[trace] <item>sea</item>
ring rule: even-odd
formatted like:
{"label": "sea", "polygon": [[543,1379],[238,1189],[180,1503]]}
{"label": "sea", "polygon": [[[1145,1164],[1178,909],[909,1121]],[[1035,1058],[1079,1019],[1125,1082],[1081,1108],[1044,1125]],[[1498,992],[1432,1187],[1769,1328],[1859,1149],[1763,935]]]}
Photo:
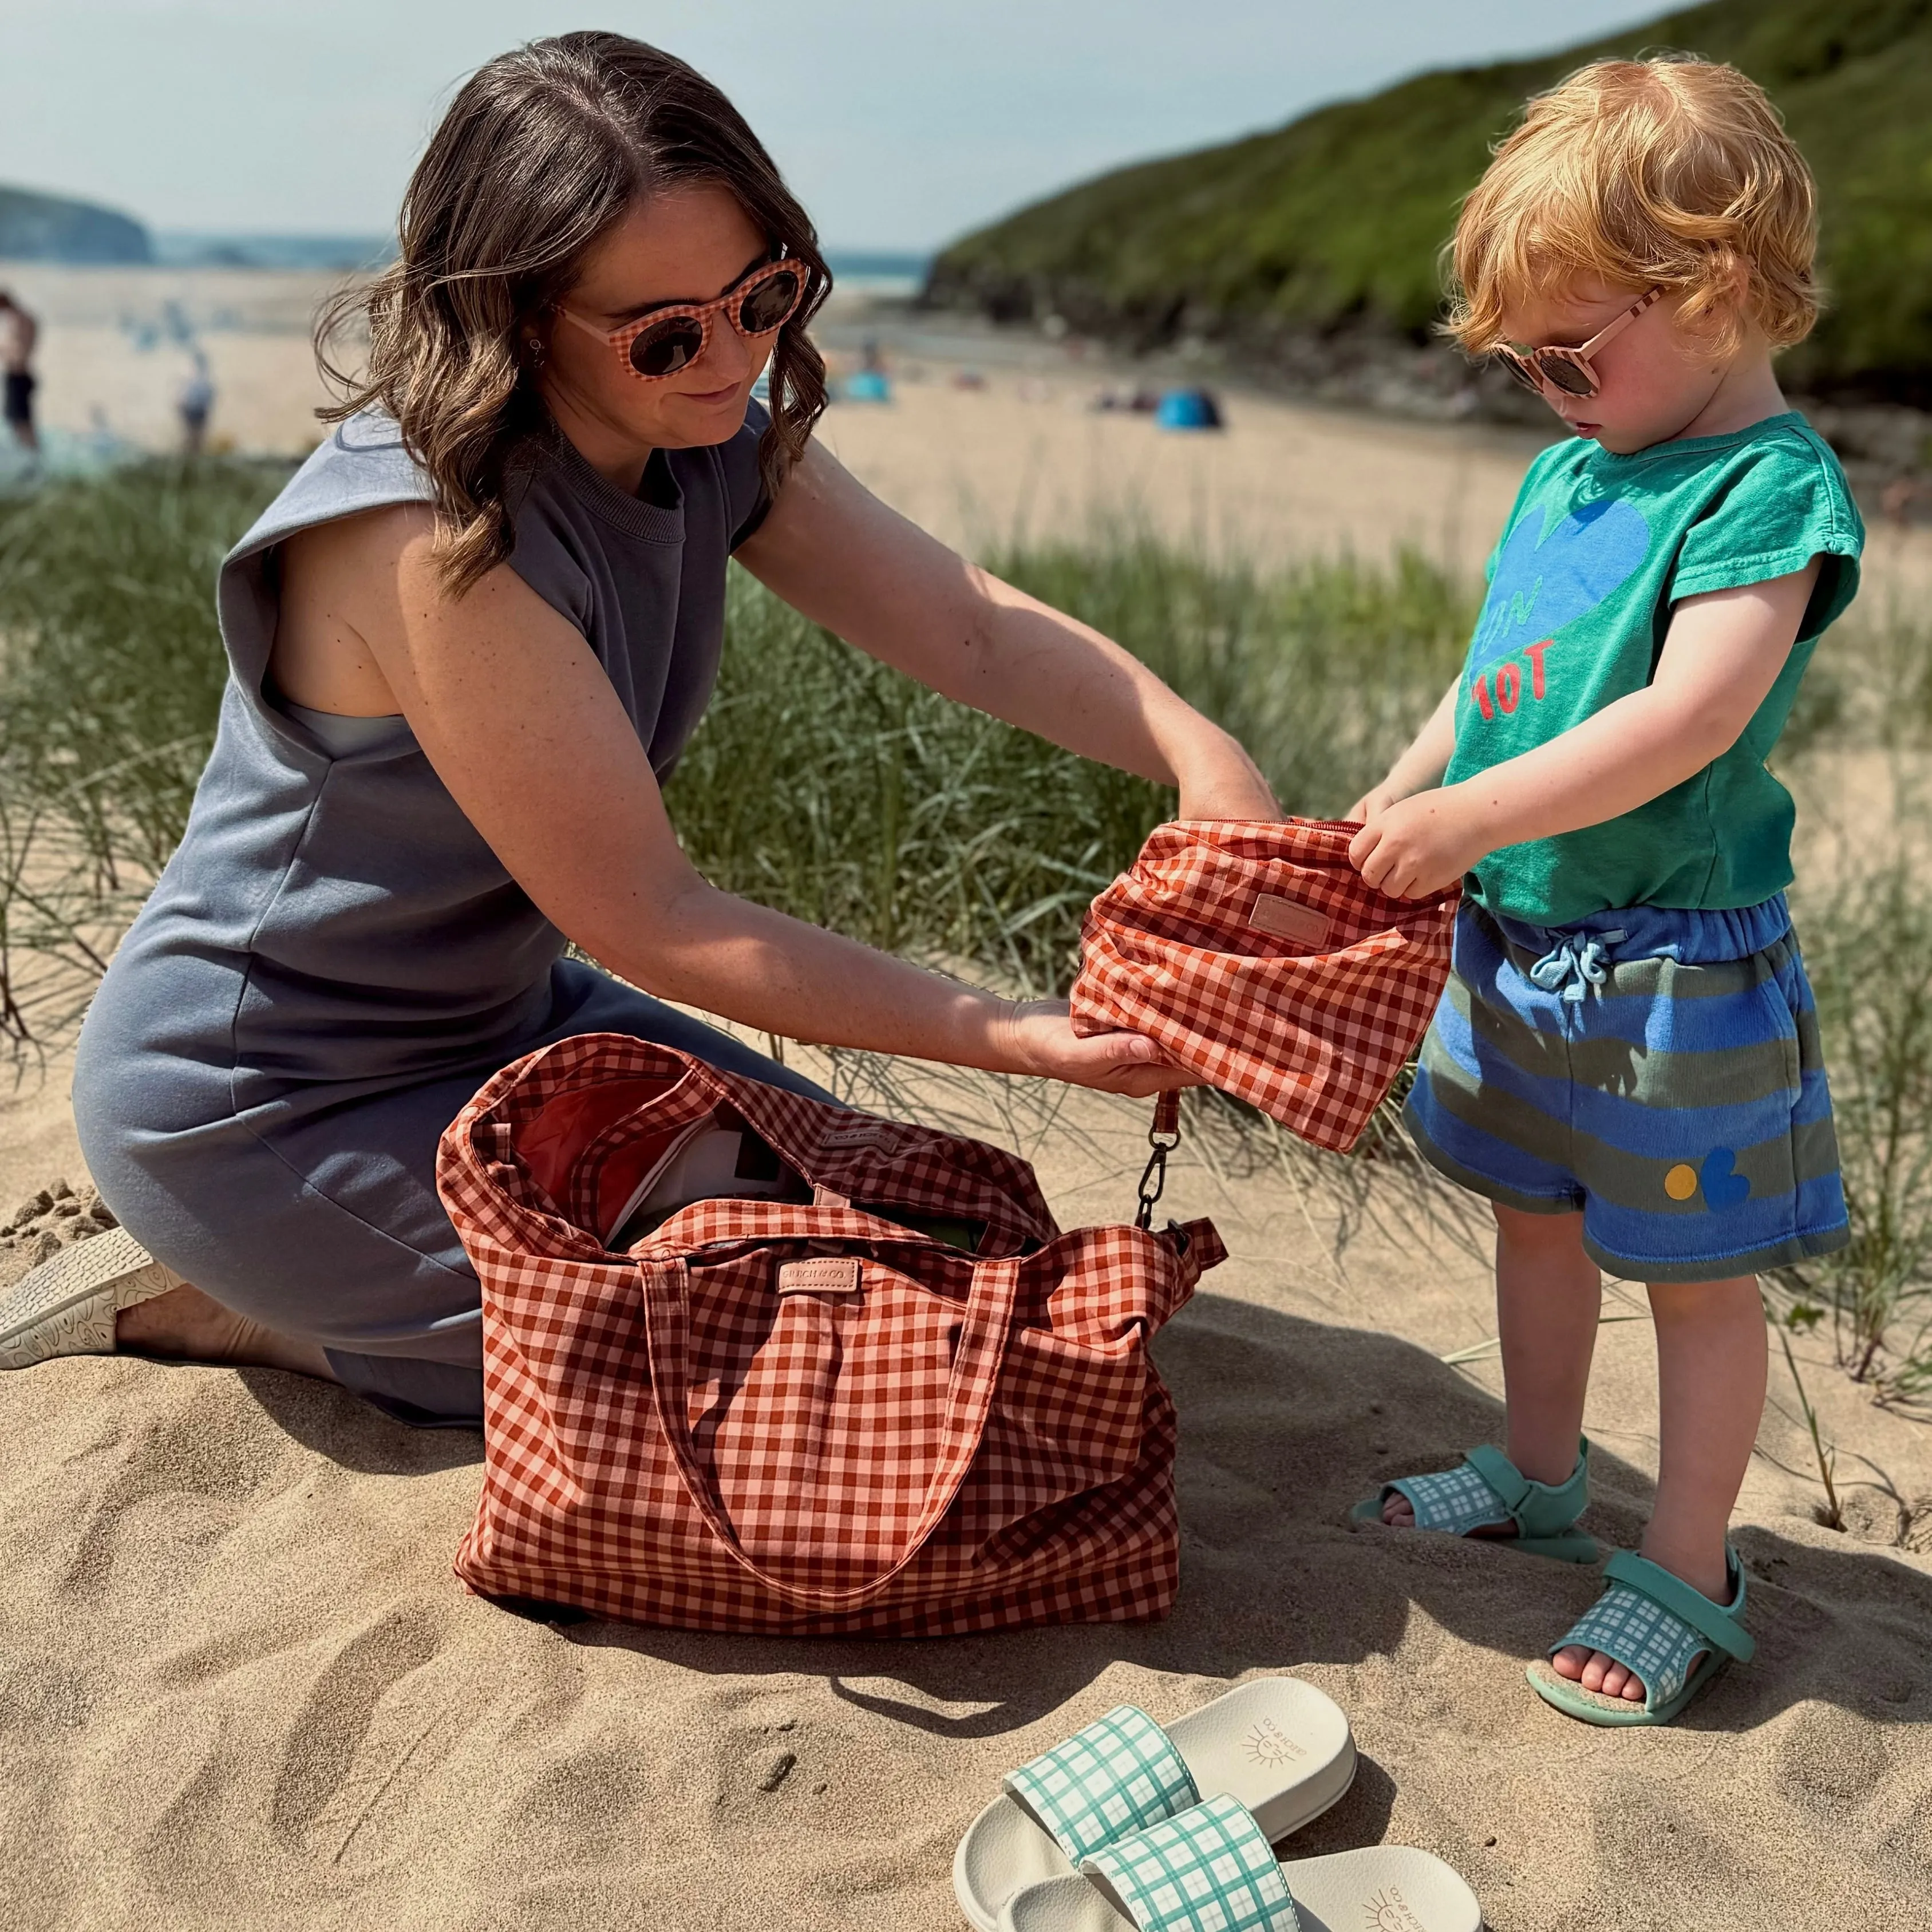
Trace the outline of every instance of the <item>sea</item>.
{"label": "sea", "polygon": [[[153,236],[155,266],[170,268],[218,268],[344,272],[380,268],[394,258],[394,238],[384,236],[214,232],[184,230],[160,232]],[[828,248],[826,257],[838,286],[846,291],[887,297],[912,296],[922,285],[932,257],[923,253]]]}

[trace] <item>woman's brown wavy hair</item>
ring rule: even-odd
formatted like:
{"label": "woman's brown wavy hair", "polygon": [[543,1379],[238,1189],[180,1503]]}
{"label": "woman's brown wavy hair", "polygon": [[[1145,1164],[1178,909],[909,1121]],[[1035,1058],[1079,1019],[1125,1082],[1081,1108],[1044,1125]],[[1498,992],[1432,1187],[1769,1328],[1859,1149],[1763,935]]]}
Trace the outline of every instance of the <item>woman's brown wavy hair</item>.
{"label": "woman's brown wavy hair", "polygon": [[[614,32],[580,32],[537,40],[492,60],[464,82],[412,176],[400,214],[398,259],[370,284],[342,291],[325,309],[316,328],[317,359],[340,400],[317,413],[332,422],[374,407],[388,412],[434,485],[440,565],[448,591],[459,597],[512,551],[512,497],[548,418],[527,361],[519,356],[520,334],[572,287],[587,253],[638,200],[674,184],[716,182],[731,191],[774,249],[800,262],[808,280],[805,300],[780,332],[770,362],[770,426],[759,451],[765,488],[774,492],[802,451],[826,401],[824,361],[806,332],[832,284],[812,225],[760,142],[718,88],[673,56]],[[367,324],[369,352],[360,376],[344,373],[331,354],[338,334],[358,318]]]}

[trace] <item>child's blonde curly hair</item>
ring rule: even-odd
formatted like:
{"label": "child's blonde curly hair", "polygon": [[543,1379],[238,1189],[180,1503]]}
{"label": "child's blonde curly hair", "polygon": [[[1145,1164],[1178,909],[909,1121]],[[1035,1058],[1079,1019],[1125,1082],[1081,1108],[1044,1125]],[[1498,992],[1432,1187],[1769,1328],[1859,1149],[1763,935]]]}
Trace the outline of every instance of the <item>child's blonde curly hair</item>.
{"label": "child's blonde curly hair", "polygon": [[1655,285],[1685,293],[1679,320],[1720,356],[1733,352],[1752,322],[1776,350],[1802,341],[1816,322],[1821,297],[1813,268],[1816,237],[1816,188],[1810,172],[1763,90],[1736,68],[1689,57],[1665,56],[1639,61],[1603,60],[1586,65],[1528,103],[1522,124],[1497,147],[1492,163],[1464,202],[1448,254],[1453,289],[1447,331],[1470,353],[1485,354],[1504,343],[1503,314],[1524,298],[1548,296],[1580,278],[1638,290]]}

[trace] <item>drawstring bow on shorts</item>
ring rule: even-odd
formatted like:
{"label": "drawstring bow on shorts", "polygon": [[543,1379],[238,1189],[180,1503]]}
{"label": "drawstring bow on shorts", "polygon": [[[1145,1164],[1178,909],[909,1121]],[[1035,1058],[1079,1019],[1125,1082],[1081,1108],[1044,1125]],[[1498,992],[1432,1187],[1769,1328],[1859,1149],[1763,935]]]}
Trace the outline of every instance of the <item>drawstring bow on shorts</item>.
{"label": "drawstring bow on shorts", "polygon": [[1528,970],[1532,982],[1546,992],[1561,989],[1562,997],[1568,1003],[1580,1004],[1588,992],[1600,995],[1612,960],[1608,947],[1627,937],[1622,929],[1594,934],[1568,934]]}

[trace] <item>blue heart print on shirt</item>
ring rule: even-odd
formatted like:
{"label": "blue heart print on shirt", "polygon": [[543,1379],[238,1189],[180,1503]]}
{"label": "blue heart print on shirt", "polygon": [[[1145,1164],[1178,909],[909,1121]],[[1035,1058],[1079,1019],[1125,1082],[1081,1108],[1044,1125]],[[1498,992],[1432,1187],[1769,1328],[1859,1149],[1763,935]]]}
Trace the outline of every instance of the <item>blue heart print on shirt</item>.
{"label": "blue heart print on shirt", "polygon": [[1580,506],[1552,529],[1544,530],[1545,513],[1534,506],[1513,526],[1499,557],[1475,633],[1469,668],[1479,670],[1529,644],[1552,638],[1564,626],[1592,611],[1636,571],[1648,554],[1652,532],[1642,514],[1622,499],[1607,498]]}

